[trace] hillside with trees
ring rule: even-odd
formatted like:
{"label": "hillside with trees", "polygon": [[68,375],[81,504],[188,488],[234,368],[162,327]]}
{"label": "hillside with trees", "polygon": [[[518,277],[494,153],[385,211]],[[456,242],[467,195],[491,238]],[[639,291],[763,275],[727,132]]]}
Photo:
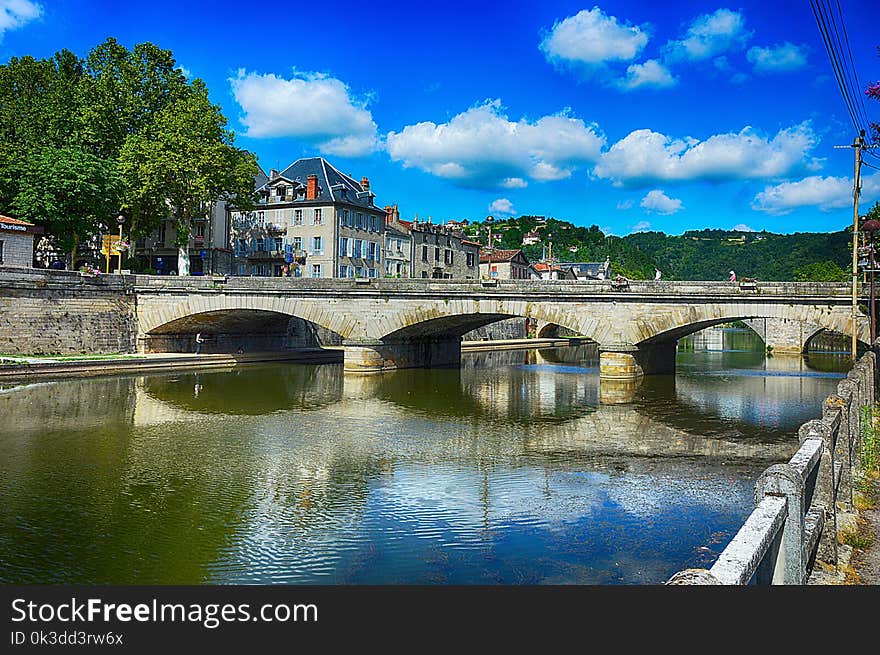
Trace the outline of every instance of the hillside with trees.
{"label": "hillside with trees", "polygon": [[[730,270],[735,270],[738,276],[770,281],[847,281],[851,264],[851,229],[829,233],[812,233],[776,234],[764,231],[760,232],[729,231],[712,229],[688,231],[676,237],[659,232],[640,232],[621,237],[606,235],[595,225],[588,227],[577,226],[562,220],[537,216],[523,216],[497,221],[491,224],[495,248],[521,249],[531,262],[537,262],[551,256],[559,262],[600,262],[610,257],[613,272],[634,279],[653,279],[655,267],[660,269],[664,279],[683,280],[725,280]],[[469,237],[487,244],[487,226],[485,222],[471,222],[464,227]],[[530,231],[538,234],[541,242],[523,246],[523,239]],[[877,205],[869,213],[880,211]]]}

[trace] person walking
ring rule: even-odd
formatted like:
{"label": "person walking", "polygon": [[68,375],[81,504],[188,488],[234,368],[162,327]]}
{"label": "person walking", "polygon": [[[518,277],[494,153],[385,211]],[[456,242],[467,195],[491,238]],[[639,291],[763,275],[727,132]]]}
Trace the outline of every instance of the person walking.
{"label": "person walking", "polygon": [[729,273],[729,281],[732,282],[736,282],[737,280],[737,278],[735,273],[732,269]]}
{"label": "person walking", "polygon": [[196,346],[195,354],[200,354],[201,346],[204,341],[204,339],[201,334],[202,333],[197,333],[195,338]]}

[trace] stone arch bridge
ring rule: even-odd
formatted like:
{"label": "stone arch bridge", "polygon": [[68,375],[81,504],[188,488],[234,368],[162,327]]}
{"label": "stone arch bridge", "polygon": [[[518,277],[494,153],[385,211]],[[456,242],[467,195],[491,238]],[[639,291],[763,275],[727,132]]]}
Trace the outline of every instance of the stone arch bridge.
{"label": "stone arch bridge", "polygon": [[868,318],[859,312],[854,325],[849,284],[764,282],[748,284],[716,282],[632,281],[621,285],[611,281],[566,281],[374,280],[359,282],[354,280],[271,278],[219,278],[131,276],[136,308],[138,350],[150,351],[152,340],[163,336],[222,330],[237,322],[253,326],[267,317],[280,315],[302,319],[338,335],[344,347],[345,371],[374,372],[398,368],[459,365],[462,334],[499,320],[517,317],[536,319],[540,325],[555,324],[599,344],[601,377],[632,379],[641,375],[674,372],[676,340],[707,327],[736,320],[783,321],[850,334],[854,328],[859,341],[869,341]]}

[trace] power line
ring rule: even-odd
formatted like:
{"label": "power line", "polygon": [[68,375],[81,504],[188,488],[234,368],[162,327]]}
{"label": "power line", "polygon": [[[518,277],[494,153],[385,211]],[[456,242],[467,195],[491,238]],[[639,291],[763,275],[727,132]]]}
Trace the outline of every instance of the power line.
{"label": "power line", "polygon": [[846,82],[840,61],[828,27],[823,9],[819,0],[811,0],[811,6],[817,26],[823,39],[838,86],[854,127],[858,133],[863,127],[857,117],[857,112]]}
{"label": "power line", "polygon": [[864,95],[862,91],[863,87],[857,72],[854,61],[846,27],[846,22],[843,17],[841,5],[839,0],[837,0],[838,13],[840,17],[841,26],[843,31],[846,44],[846,50],[849,59],[851,71],[856,83],[857,94],[865,123],[869,123],[864,102]]}
{"label": "power line", "polygon": [[[836,41],[839,59],[842,63],[843,74],[849,93],[857,114],[860,120],[860,126],[865,127],[868,122],[860,91],[860,85],[853,61],[851,52],[847,48],[849,64],[847,66],[847,57],[844,56],[844,51],[843,42],[840,37],[841,30],[845,30],[845,25],[839,30],[835,19],[831,9],[827,8],[827,14],[830,22],[834,30],[834,34]],[[843,23],[842,11],[840,11],[840,5],[838,0],[837,5],[841,23]],[[858,102],[854,101],[858,98]]]}

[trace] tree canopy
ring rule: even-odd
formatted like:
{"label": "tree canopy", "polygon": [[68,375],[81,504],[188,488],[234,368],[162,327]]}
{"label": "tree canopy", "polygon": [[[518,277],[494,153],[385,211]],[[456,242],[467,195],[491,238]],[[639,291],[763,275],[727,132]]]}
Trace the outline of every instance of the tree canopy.
{"label": "tree canopy", "polygon": [[177,219],[180,240],[189,235],[189,218],[204,214],[211,203],[233,195],[244,208],[250,204],[254,176],[259,170],[252,155],[234,147],[232,135],[218,106],[211,104],[202,80],[187,80],[170,52],[150,43],[137,44],[130,50],[109,37],[82,59],[64,49],[49,59],[14,57],[0,67],[0,210],[45,226],[47,235],[74,258],[77,246],[112,224],[118,211],[124,212],[132,240],[153,232],[168,215]]}

